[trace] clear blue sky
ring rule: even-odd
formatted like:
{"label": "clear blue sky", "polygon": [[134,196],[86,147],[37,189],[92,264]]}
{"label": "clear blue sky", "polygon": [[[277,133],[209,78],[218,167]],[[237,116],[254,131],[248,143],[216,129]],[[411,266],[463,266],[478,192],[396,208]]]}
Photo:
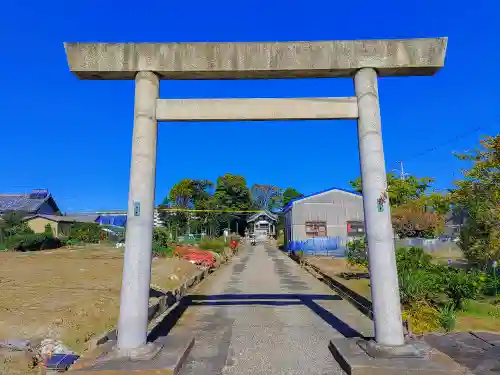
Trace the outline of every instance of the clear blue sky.
{"label": "clear blue sky", "polygon": [[[500,2],[496,0],[477,0],[473,2],[441,1],[381,1],[284,1],[146,1],[140,2],[93,0],[76,2],[56,0],[44,2],[30,0],[22,2],[5,2],[0,13],[0,65],[2,76],[0,87],[1,165],[0,192],[23,192],[33,188],[48,188],[64,211],[126,208],[133,115],[133,81],[80,81],[69,72],[63,48],[63,41],[138,42],[236,41],[270,41],[430,37],[449,36],[446,67],[434,77],[387,78],[379,83],[387,169],[398,168],[398,160],[404,160],[407,173],[435,177],[439,188],[449,187],[462,165],[450,153],[475,146],[482,135],[500,133],[500,46]],[[348,121],[305,122],[160,124],[156,199],[159,203],[174,183],[185,177],[212,179],[227,172],[244,175],[249,183],[268,183],[283,187],[292,186],[307,194],[333,186],[348,187],[348,180],[359,175],[355,122]],[[251,81],[178,81],[162,82],[161,93],[162,98],[344,96],[353,94],[352,80],[324,79],[319,80]],[[473,131],[480,124],[486,128]],[[438,145],[434,152],[425,151]],[[465,132],[469,135],[453,139]]]}

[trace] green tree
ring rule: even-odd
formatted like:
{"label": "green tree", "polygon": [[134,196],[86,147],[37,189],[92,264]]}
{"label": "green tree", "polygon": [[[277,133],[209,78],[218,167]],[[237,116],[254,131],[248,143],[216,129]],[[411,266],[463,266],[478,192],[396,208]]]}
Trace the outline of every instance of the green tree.
{"label": "green tree", "polygon": [[220,209],[248,210],[251,205],[251,195],[245,179],[243,176],[234,175],[227,173],[217,179],[214,199]]}
{"label": "green tree", "polygon": [[304,197],[304,195],[296,190],[295,188],[289,187],[288,188],[287,187],[283,193],[282,204],[283,208],[287,206],[291,201]]}
{"label": "green tree", "polygon": [[210,200],[203,202],[203,209],[208,210],[203,217],[203,227],[205,228],[206,232],[209,236],[218,236],[224,225],[227,218],[224,217],[224,215],[217,211],[219,208],[213,196]]}
{"label": "green tree", "polygon": [[210,189],[212,189],[214,185],[211,181],[207,180],[191,180],[193,193],[192,196],[192,200],[193,206],[197,209],[203,209],[206,204],[212,197],[211,192],[210,194]]}
{"label": "green tree", "polygon": [[[196,210],[209,210],[214,209],[213,195],[211,191],[214,185],[211,181],[205,180],[192,180],[193,188],[192,202],[193,206]],[[190,221],[190,229],[195,232],[201,232],[204,228],[207,233],[209,230],[209,224],[210,220],[209,218],[211,214],[210,212],[196,212],[196,218],[191,220]],[[216,227],[216,225],[212,225],[212,227]]]}
{"label": "green tree", "polygon": [[[188,209],[193,208],[193,197],[195,193],[193,179],[185,178],[174,185],[170,191],[168,199],[170,208],[179,209]],[[181,211],[167,211],[161,217],[167,226],[175,236],[183,233],[186,231],[188,224],[188,213]]]}
{"label": "green tree", "polygon": [[170,198],[167,194],[167,196],[165,196],[161,204],[160,203],[160,207],[165,208],[166,208],[170,207],[171,203]]}
{"label": "green tree", "polygon": [[[244,177],[227,173],[217,179],[215,191],[213,199],[216,210],[236,210],[241,211],[250,209],[252,205],[251,194]],[[214,220],[219,229],[228,227],[234,219],[234,215],[229,212],[225,213],[219,213],[213,217]]]}
{"label": "green tree", "polygon": [[3,215],[1,224],[3,233],[2,236],[5,237],[13,236],[19,234],[29,234],[33,232],[29,227],[25,221],[22,219],[28,215],[26,212],[16,211],[8,211]]}
{"label": "green tree", "polygon": [[186,178],[175,184],[170,191],[169,196],[165,197],[162,206],[168,207],[189,208],[198,208],[198,206],[211,199],[211,195],[209,189],[213,187],[213,183],[207,180],[186,179]]}
{"label": "green tree", "polygon": [[252,199],[255,209],[265,209],[270,211],[274,211],[275,209],[280,207],[283,193],[282,189],[278,187],[273,185],[259,184],[254,184],[251,189],[251,195]]}
{"label": "green tree", "polygon": [[4,222],[4,224],[7,229],[22,225],[23,221],[23,219],[26,215],[27,214],[22,212],[16,211],[9,211],[4,214],[2,218]]}
{"label": "green tree", "polygon": [[[388,173],[387,178],[389,202],[391,206],[399,206],[413,200],[415,200],[425,196],[434,181],[434,179],[427,177],[418,178],[414,176],[409,176],[404,179],[399,178],[393,173]],[[362,193],[362,189],[361,178],[359,177],[353,181],[348,181],[357,192]]]}
{"label": "green tree", "polygon": [[195,193],[194,189],[193,180],[186,178],[175,184],[170,191],[169,196],[169,200],[175,207],[184,208],[189,208],[192,203],[192,199]]}
{"label": "green tree", "polygon": [[420,197],[421,198],[416,199],[414,203],[425,211],[431,211],[436,213],[440,215],[445,215],[450,211],[451,205],[451,195],[448,193],[442,194],[435,192],[431,193]]}
{"label": "green tree", "polygon": [[[209,189],[213,187],[213,183],[207,180],[199,180],[186,178],[175,184],[170,191],[169,196],[165,198],[162,204],[161,208],[196,209],[206,209],[207,203],[212,199]],[[164,210],[160,216],[170,230],[174,233],[178,234],[184,232],[189,228],[189,231],[201,229],[201,224],[207,215],[206,213],[201,213],[197,214],[196,219],[192,219],[192,214],[188,212]]]}
{"label": "green tree", "polygon": [[467,258],[472,263],[485,267],[492,261],[500,261],[500,135],[486,137],[480,141],[480,147],[468,153],[455,155],[461,160],[472,163],[471,167],[463,172],[463,179],[456,182],[456,187],[451,194],[455,212],[466,212],[467,218],[461,231],[459,245]]}

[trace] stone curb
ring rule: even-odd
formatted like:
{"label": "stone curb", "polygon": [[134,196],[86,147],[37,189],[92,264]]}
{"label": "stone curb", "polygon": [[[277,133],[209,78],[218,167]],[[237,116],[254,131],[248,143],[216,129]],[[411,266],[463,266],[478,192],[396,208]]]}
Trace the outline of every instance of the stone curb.
{"label": "stone curb", "polygon": [[289,257],[297,263],[304,269],[318,279],[318,275],[320,275],[321,281],[328,285],[338,293],[343,298],[349,302],[357,309],[369,318],[373,320],[372,302],[366,298],[352,290],[340,282],[334,279],[330,276],[326,274],[317,267],[313,265],[303,258],[302,259],[294,255],[290,254]]}
{"label": "stone curb", "polygon": [[[201,270],[189,278],[172,291],[168,291],[162,290],[156,287],[153,290],[162,294],[159,298],[151,298],[148,311],[148,319],[149,323],[148,330],[148,337],[169,313],[179,308],[180,303],[182,299],[190,289],[197,285],[202,281],[207,278],[209,274],[214,272],[231,259],[237,253],[235,252],[229,257],[221,257],[221,262],[217,268],[211,270],[207,269]],[[91,340],[86,351],[82,355],[71,367],[70,371],[79,370],[94,362],[96,358],[100,357],[110,350],[110,344],[117,341],[117,329],[116,327]]]}

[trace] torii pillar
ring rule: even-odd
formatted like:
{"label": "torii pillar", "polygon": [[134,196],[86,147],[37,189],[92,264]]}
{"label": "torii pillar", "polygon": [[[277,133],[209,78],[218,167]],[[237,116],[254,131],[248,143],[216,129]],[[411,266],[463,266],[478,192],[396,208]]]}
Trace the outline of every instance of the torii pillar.
{"label": "torii pillar", "polygon": [[[426,39],[240,43],[64,43],[70,69],[78,78],[90,80],[136,80],[135,108],[126,241],[118,333],[118,348],[127,353],[147,351],[148,302],[151,272],[151,257],[158,121],[281,120],[314,119],[357,119],[365,222],[368,245],[374,320],[375,341],[365,344],[366,351],[376,356],[416,356],[414,349],[404,343],[396,264],[389,203],[385,196],[387,186],[378,95],[378,77],[393,76],[425,76],[434,74],[444,65],[447,38],[428,38]],[[159,81],[163,79],[212,79],[329,78],[354,77],[356,97],[334,98],[262,99],[210,99],[162,100],[158,98]]]}

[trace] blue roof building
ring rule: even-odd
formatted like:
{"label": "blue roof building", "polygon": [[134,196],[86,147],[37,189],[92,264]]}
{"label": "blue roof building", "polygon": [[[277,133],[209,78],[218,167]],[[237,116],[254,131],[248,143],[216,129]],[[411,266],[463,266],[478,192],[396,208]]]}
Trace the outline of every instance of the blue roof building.
{"label": "blue roof building", "polygon": [[343,251],[345,244],[354,230],[364,232],[363,227],[364,218],[362,197],[360,193],[337,188],[333,188],[291,201],[284,209],[285,231],[285,245],[288,250],[293,251],[299,250],[312,253]]}

